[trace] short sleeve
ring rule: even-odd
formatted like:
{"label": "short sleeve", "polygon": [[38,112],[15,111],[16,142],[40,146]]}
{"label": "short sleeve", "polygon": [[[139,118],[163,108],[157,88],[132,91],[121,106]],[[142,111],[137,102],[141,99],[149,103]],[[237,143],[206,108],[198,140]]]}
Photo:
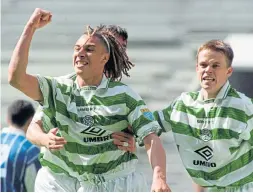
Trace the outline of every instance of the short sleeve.
{"label": "short sleeve", "polygon": [[32,120],[32,122],[41,121],[43,116],[43,110],[42,106],[39,105],[38,108],[37,108]]}
{"label": "short sleeve", "polygon": [[253,104],[249,104],[251,105],[247,105],[247,107],[245,111],[246,123],[246,127],[244,131],[240,134],[240,138],[241,138],[246,141],[248,141],[251,145],[252,147],[253,145]]}
{"label": "short sleeve", "polygon": [[37,78],[39,83],[40,89],[42,93],[43,97],[43,101],[41,105],[42,106],[39,106],[34,117],[34,121],[37,120],[42,120],[43,128],[45,132],[47,132],[51,129],[57,126],[55,117],[56,113],[55,97],[56,95],[55,86],[56,82],[53,78],[49,77],[45,77],[38,75],[37,74]]}
{"label": "short sleeve", "polygon": [[51,105],[55,106],[52,103],[54,100],[55,102],[54,97],[54,88],[53,90],[54,86],[54,83],[53,78],[49,77],[45,77],[38,75],[37,74],[38,83],[39,81],[39,86],[43,96],[43,100],[41,105],[47,108],[48,107],[53,107],[49,105]]}
{"label": "short sleeve", "polygon": [[126,94],[126,105],[128,109],[128,121],[132,127],[133,132],[134,134],[137,138],[138,143],[142,144],[145,137],[152,133],[154,133],[158,134],[160,130],[160,127],[158,123],[155,119],[152,112],[150,111],[145,103],[140,96],[130,89],[129,89]]}
{"label": "short sleeve", "polygon": [[154,115],[159,124],[161,128],[161,132],[166,132],[171,131],[172,127],[171,129],[170,118],[170,112],[166,107],[165,109],[157,111],[154,112]]}
{"label": "short sleeve", "polygon": [[172,115],[173,108],[180,97],[178,97],[178,98],[170,103],[166,108],[162,110],[154,111],[154,116],[155,118],[158,122],[161,128],[162,129],[160,133],[163,132],[168,132],[172,130],[171,117],[171,113]]}

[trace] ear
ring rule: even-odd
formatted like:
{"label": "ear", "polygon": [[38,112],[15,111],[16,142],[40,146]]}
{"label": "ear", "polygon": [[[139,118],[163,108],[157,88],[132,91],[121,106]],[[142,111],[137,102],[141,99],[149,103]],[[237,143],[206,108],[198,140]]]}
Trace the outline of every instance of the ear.
{"label": "ear", "polygon": [[103,55],[102,57],[102,61],[105,65],[108,61],[110,56],[109,57],[109,53],[107,53]]}
{"label": "ear", "polygon": [[196,72],[198,72],[198,63],[196,63],[195,66]]}
{"label": "ear", "polygon": [[228,77],[230,77],[231,76],[233,72],[233,68],[231,67],[229,67],[227,73]]}

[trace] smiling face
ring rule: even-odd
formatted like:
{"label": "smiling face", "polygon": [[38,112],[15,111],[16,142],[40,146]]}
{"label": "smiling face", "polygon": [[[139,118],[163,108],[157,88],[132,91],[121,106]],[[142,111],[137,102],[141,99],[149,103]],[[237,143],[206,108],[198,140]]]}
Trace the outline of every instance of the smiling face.
{"label": "smiling face", "polygon": [[76,74],[84,79],[87,79],[95,77],[102,77],[104,69],[104,65],[105,65],[109,58],[109,54],[104,44],[101,40],[101,39],[94,35],[93,36],[83,35],[77,40],[77,41],[74,47],[73,60],[73,64]]}
{"label": "smiling face", "polygon": [[230,76],[231,76],[233,71],[232,67],[229,67],[226,56],[221,52],[212,50],[210,49],[202,49],[198,54],[197,62],[196,66],[196,70],[201,87],[206,91],[208,98],[215,98],[217,95],[219,91],[226,82]]}

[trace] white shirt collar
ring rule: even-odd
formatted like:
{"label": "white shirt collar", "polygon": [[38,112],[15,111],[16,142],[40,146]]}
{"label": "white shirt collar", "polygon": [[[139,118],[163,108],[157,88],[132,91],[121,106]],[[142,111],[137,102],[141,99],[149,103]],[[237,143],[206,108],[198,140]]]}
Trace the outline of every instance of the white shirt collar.
{"label": "white shirt collar", "polygon": [[[227,95],[229,90],[230,90],[231,87],[228,80],[222,87],[215,98],[215,102],[217,100],[221,100],[225,98],[226,98]],[[204,101],[203,90],[202,88],[199,92],[199,94],[197,100],[200,101]]]}
{"label": "white shirt collar", "polygon": [[110,81],[110,79],[108,79],[104,74],[101,81],[101,83],[97,86],[85,86],[81,88],[80,87],[78,84],[77,79],[76,77],[75,81],[75,84],[77,89],[92,90],[103,89],[107,89]]}

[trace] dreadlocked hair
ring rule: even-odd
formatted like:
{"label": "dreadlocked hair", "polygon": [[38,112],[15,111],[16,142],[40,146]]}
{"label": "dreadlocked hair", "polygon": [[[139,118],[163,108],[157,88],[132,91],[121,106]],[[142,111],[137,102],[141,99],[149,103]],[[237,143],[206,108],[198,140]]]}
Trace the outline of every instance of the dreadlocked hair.
{"label": "dreadlocked hair", "polygon": [[120,81],[122,78],[123,73],[125,76],[130,77],[129,73],[128,72],[134,65],[129,59],[124,49],[113,33],[113,32],[108,29],[105,25],[100,25],[94,29],[89,26],[88,26],[86,31],[85,34],[89,36],[95,36],[99,38],[105,45],[106,48],[109,53],[110,51],[110,55],[109,59],[105,65],[104,69],[104,73],[107,78],[109,78],[114,81]]}

